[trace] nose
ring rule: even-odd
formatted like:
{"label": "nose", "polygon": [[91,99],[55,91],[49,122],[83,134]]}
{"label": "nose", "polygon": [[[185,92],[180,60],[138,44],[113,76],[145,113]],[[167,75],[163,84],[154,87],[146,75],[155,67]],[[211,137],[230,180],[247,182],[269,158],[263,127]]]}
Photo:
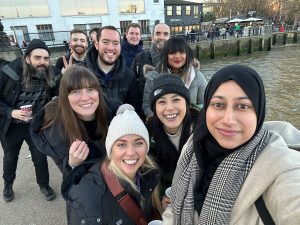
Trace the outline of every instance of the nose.
{"label": "nose", "polygon": [[89,100],[90,97],[88,92],[85,90],[83,90],[81,96],[81,100]]}
{"label": "nose", "polygon": [[166,110],[173,110],[174,108],[174,106],[172,102],[167,102],[166,105]]}
{"label": "nose", "polygon": [[226,111],[225,112],[225,116],[224,114],[223,120],[224,124],[229,125],[231,125],[235,123],[234,114],[234,110],[231,108],[227,107]]}
{"label": "nose", "polygon": [[126,155],[129,156],[135,155],[135,149],[133,144],[129,144],[128,147],[127,152],[126,150]]}

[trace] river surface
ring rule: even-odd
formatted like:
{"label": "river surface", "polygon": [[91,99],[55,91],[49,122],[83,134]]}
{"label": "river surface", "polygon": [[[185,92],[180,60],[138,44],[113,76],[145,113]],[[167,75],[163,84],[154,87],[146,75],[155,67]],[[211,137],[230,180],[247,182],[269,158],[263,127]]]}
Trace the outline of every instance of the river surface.
{"label": "river surface", "polygon": [[209,80],[213,74],[224,66],[237,63],[249,66],[256,70],[263,80],[265,87],[267,103],[266,104],[266,120],[281,120],[290,122],[295,126],[300,129],[300,45],[291,45],[289,46],[275,47],[269,52],[257,52],[250,55],[235,57],[228,57],[205,61],[201,62],[201,70],[205,77]]}

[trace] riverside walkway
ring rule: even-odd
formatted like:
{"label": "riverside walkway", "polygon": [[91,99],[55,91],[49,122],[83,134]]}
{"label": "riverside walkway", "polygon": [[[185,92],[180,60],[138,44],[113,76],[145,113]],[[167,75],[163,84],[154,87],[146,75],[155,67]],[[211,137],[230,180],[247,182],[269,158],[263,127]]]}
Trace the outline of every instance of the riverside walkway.
{"label": "riverside walkway", "polygon": [[3,181],[2,176],[3,160],[3,150],[0,144],[0,164],[1,172],[0,187],[1,191],[0,208],[0,225],[67,225],[66,216],[65,203],[60,193],[60,187],[62,176],[60,172],[50,157],[48,157],[50,180],[50,184],[57,194],[57,198],[51,202],[46,201],[40,191],[36,181],[33,163],[32,164],[31,158],[28,158],[29,152],[27,144],[24,143],[20,152],[16,179],[13,186],[15,194],[15,199],[11,202],[7,203],[2,199]]}

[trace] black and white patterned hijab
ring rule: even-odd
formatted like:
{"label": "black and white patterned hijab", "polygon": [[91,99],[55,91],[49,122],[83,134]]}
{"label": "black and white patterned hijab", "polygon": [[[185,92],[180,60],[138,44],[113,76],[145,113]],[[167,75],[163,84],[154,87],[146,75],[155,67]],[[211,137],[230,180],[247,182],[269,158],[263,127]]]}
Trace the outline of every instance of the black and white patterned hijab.
{"label": "black and white patterned hijab", "polygon": [[[195,203],[195,188],[198,186],[203,174],[203,160],[202,153],[210,150],[205,148],[205,146],[210,146],[214,148],[223,149],[212,137],[207,128],[205,115],[211,98],[219,86],[226,81],[233,80],[242,88],[254,105],[257,118],[257,127],[253,136],[245,143],[232,150],[227,150],[232,152],[222,160],[216,170],[209,186],[197,224],[201,225],[208,224],[221,225],[230,223],[231,214],[235,201],[244,182],[255,161],[266,145],[269,140],[269,132],[262,127],[265,116],[265,95],[263,83],[257,72],[249,67],[241,65],[231,65],[220,70],[212,77],[207,86],[204,98],[204,106],[200,114],[199,123],[190,142],[192,144],[186,146],[178,162],[174,176],[172,186],[172,205],[174,216],[175,224],[194,224],[194,217]],[[211,140],[214,144],[209,145],[203,143]]]}

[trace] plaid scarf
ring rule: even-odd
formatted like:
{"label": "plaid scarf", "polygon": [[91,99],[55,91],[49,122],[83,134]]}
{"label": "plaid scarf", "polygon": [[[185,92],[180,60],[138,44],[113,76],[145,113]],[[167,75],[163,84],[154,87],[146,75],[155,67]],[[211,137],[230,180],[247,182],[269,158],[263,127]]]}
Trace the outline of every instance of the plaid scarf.
{"label": "plaid scarf", "polygon": [[[232,209],[242,186],[255,161],[266,145],[268,143],[270,136],[268,131],[262,128],[249,143],[232,153],[223,160],[217,169],[213,177],[198,220],[198,224],[205,225],[203,224],[220,225],[229,224],[231,216]],[[194,191],[195,185],[200,179],[203,173],[200,169],[196,157],[194,147],[192,143],[193,137],[191,136],[187,144],[182,151],[183,153],[178,162],[176,171],[175,172],[172,185],[172,205],[174,216],[174,224],[194,225]]]}

